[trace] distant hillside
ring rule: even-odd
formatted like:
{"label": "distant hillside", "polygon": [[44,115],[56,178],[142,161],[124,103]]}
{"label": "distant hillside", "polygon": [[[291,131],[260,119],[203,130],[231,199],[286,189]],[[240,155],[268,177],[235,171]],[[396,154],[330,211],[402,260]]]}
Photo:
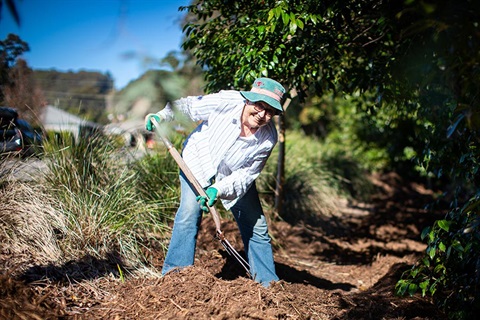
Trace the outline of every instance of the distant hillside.
{"label": "distant hillside", "polygon": [[34,77],[37,84],[42,91],[48,104],[56,106],[64,110],[75,114],[79,114],[83,117],[89,120],[100,122],[105,118],[106,103],[107,95],[112,93],[113,87],[113,80],[110,74],[103,74],[99,72],[80,71],[78,72],[62,72],[54,70],[34,70]]}
{"label": "distant hillside", "polygon": [[203,78],[198,69],[186,68],[177,71],[149,70],[139,78],[129,83],[126,87],[119,91],[115,91],[112,78],[108,73],[82,71],[78,72],[62,72],[54,70],[34,70],[35,81],[43,92],[48,104],[56,106],[61,109],[80,116],[88,120],[105,124],[111,121],[121,121],[129,119],[143,119],[147,113],[156,112],[163,108],[167,102],[189,95],[195,95],[202,94]]}
{"label": "distant hillside", "polygon": [[200,74],[186,74],[180,71],[173,72],[162,70],[149,70],[135,81],[130,82],[125,88],[115,93],[112,103],[108,106],[108,112],[117,115],[123,115],[131,119],[144,118],[147,113],[156,112],[163,108],[167,102],[189,95],[203,94],[201,85],[203,82]]}

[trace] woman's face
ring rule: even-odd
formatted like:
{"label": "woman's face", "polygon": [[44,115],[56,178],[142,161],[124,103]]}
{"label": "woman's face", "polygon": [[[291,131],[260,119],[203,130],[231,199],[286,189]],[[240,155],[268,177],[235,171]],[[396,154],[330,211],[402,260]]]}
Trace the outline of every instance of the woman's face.
{"label": "woman's face", "polygon": [[243,117],[243,124],[248,126],[249,128],[256,129],[261,127],[265,125],[272,119],[275,114],[275,110],[270,106],[266,103],[261,101],[256,102],[252,102],[247,100],[244,110]]}

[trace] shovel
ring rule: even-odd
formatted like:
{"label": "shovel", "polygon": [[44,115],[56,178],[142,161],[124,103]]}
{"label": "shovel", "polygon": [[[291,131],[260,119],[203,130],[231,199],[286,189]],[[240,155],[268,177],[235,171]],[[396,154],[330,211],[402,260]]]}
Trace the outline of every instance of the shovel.
{"label": "shovel", "polygon": [[[151,120],[156,132],[163,142],[169,152],[174,159],[181,170],[184,174],[188,181],[193,187],[197,194],[197,195],[208,198],[203,188],[190,170],[185,162],[177,150],[166,136],[161,132],[159,123],[153,118]],[[206,204],[213,219],[216,227],[216,232],[215,237],[222,245],[229,254],[234,257],[245,270],[250,278],[252,277],[250,273],[250,267],[248,263],[234,248],[225,237],[221,229],[219,214],[217,212],[214,206],[209,206]]]}

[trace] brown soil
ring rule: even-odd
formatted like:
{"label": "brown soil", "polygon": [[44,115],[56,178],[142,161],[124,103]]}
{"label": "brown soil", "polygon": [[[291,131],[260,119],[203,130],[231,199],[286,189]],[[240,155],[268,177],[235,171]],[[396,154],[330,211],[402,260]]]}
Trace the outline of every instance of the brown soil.
{"label": "brown soil", "polygon": [[[405,184],[394,174],[374,180],[380,191],[369,204],[347,204],[340,214],[312,223],[303,222],[292,225],[285,222],[269,223],[274,238],[277,273],[282,280],[266,289],[249,279],[241,268],[211,236],[213,223],[207,218],[202,224],[195,266],[163,277],[127,277],[123,282],[115,275],[116,271],[105,262],[86,257],[84,261],[72,262],[60,268],[49,266],[32,266],[20,275],[15,273],[16,259],[5,250],[0,255],[0,299],[0,319],[446,319],[428,299],[417,296],[402,298],[394,295],[394,286],[400,275],[412,265],[425,250],[425,244],[420,241],[420,231],[444,214],[427,212],[423,207],[432,201],[433,193],[417,184]],[[235,223],[224,220],[222,227],[227,238],[235,248],[242,248]],[[163,253],[159,251],[157,257],[151,257],[155,265],[161,268]],[[92,265],[98,266],[92,273]]]}

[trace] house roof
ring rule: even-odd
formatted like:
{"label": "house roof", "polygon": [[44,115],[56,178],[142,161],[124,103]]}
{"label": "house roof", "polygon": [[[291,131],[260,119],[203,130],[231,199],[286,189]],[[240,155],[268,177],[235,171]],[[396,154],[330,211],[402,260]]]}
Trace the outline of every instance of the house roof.
{"label": "house roof", "polygon": [[69,113],[54,106],[48,105],[45,109],[42,115],[42,122],[43,126],[46,131],[63,132],[68,132],[72,133],[75,138],[78,138],[83,130],[88,130],[100,127],[100,125],[90,121],[85,120],[79,117]]}
{"label": "house roof", "polygon": [[48,105],[45,109],[42,118],[42,122],[45,127],[49,126],[61,126],[78,125],[95,127],[100,126],[95,123],[81,118],[58,108],[54,106]]}

